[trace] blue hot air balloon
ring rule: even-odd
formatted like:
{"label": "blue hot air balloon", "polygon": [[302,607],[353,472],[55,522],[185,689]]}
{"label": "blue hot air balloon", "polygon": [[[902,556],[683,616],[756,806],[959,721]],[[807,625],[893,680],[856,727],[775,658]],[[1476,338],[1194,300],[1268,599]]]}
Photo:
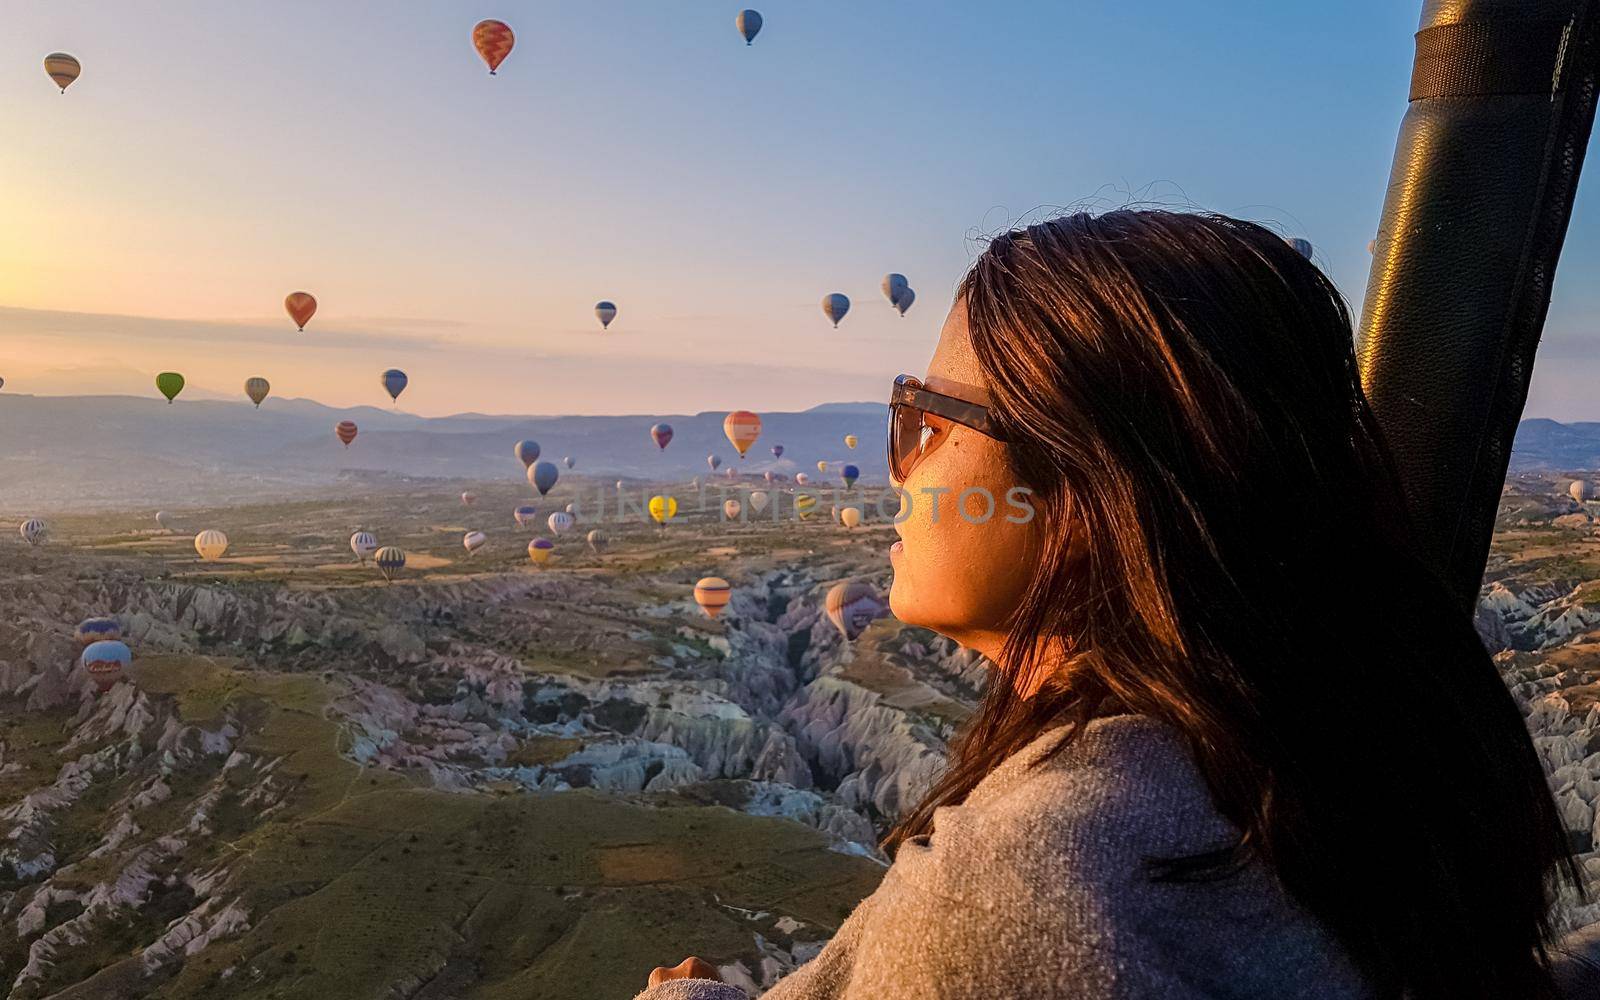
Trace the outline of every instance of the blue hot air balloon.
{"label": "blue hot air balloon", "polygon": [[533,522],[537,514],[537,509],[531,505],[520,505],[514,509],[514,518],[520,526],[526,526]]}
{"label": "blue hot air balloon", "polygon": [[775,459],[776,458],[781,458],[784,452],[784,446],[781,444],[772,445],[771,451]]}
{"label": "blue hot air balloon", "polygon": [[81,663],[101,692],[108,690],[131,664],[131,651],[123,642],[115,640],[100,640],[87,645],[81,655]]}
{"label": "blue hot air balloon", "polygon": [[75,631],[75,636],[80,645],[85,646],[100,640],[120,640],[122,632],[118,619],[107,617],[93,617],[80,622]]}
{"label": "blue hot air balloon", "polygon": [[745,9],[736,16],[736,26],[739,32],[749,46],[763,26],[763,19],[760,13],[752,9]]}
{"label": "blue hot air balloon", "polygon": [[844,294],[835,292],[824,296],[821,303],[823,312],[836,328],[839,322],[844,318],[850,307],[850,300]]}
{"label": "blue hot air balloon", "polygon": [[381,383],[393,401],[397,401],[398,397],[408,384],[408,378],[404,372],[397,369],[389,369],[381,374]]}
{"label": "blue hot air balloon", "polygon": [[845,483],[847,488],[851,487],[859,477],[859,471],[858,467],[852,464],[845,464],[841,471],[841,475]]}
{"label": "blue hot air balloon", "polygon": [[559,469],[553,462],[541,461],[535,464],[530,471],[529,480],[541,495],[545,495],[557,482],[559,475]]}
{"label": "blue hot air balloon", "polygon": [[537,461],[541,452],[539,444],[532,440],[525,439],[520,441],[515,445],[514,452],[517,458],[527,467]]}

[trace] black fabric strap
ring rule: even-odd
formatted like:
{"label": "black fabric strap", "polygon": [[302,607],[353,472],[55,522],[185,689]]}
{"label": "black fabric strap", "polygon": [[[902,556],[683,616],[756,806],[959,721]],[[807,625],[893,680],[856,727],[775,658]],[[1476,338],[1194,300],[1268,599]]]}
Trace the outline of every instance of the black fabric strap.
{"label": "black fabric strap", "polygon": [[[1555,86],[1555,70],[1570,21],[1474,21],[1437,25],[1416,33],[1416,51],[1409,99],[1551,93]],[[1528,59],[1529,52],[1542,53],[1542,58]]]}

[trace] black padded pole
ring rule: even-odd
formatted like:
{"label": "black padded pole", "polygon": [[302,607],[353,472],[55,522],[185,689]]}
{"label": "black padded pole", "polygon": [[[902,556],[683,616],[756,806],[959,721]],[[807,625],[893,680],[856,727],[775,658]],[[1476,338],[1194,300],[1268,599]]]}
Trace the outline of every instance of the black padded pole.
{"label": "black padded pole", "polygon": [[1361,322],[1360,361],[1363,384],[1398,462],[1422,547],[1470,615],[1476,603],[1512,442],[1526,401],[1529,380],[1595,111],[1600,0],[1426,0],[1418,34],[1409,106],[1402,123],[1376,242]]}

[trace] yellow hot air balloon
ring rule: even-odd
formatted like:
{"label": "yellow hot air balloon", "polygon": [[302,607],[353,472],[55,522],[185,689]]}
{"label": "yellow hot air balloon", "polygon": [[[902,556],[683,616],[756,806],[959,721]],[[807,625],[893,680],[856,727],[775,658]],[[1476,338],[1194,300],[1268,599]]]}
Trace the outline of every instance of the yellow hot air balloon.
{"label": "yellow hot air balloon", "polygon": [[66,88],[78,78],[81,72],[81,66],[77,59],[69,54],[57,52],[46,56],[44,60],[44,67],[48,75],[58,86],[63,94]]}
{"label": "yellow hot air balloon", "polygon": [[694,598],[709,618],[716,618],[731,599],[731,588],[727,581],[719,577],[706,577],[698,581],[694,590]]}
{"label": "yellow hot air balloon", "polygon": [[757,414],[746,410],[731,411],[724,420],[724,433],[742,458],[750,446],[758,439],[761,429],[761,419]]}
{"label": "yellow hot air balloon", "polygon": [[223,555],[228,546],[228,539],[224,533],[215,529],[208,529],[201,532],[195,537],[194,546],[202,561],[216,561]]}
{"label": "yellow hot air balloon", "polygon": [[820,474],[821,473],[826,473],[828,468],[828,464],[826,460],[819,460],[816,466]]}
{"label": "yellow hot air balloon", "polygon": [[798,514],[801,519],[807,519],[812,515],[817,504],[817,498],[808,494],[801,494],[796,497],[795,502],[795,508]]}
{"label": "yellow hot air balloon", "polygon": [[846,434],[843,440],[847,447],[852,450],[856,448],[858,443],[858,439],[856,435],[852,434]]}
{"label": "yellow hot air balloon", "polygon": [[737,520],[742,510],[742,506],[739,500],[733,499],[724,500],[723,509],[726,520]]}
{"label": "yellow hot air balloon", "polygon": [[246,380],[244,387],[245,392],[257,408],[270,392],[270,384],[266,379],[259,377],[253,377]]}
{"label": "yellow hot air balloon", "polygon": [[657,523],[662,525],[675,516],[679,505],[674,497],[658,495],[651,498],[648,505],[649,514]]}
{"label": "yellow hot air balloon", "polygon": [[853,529],[860,525],[862,518],[862,513],[860,508],[852,506],[848,506],[839,511],[839,521],[846,529]]}

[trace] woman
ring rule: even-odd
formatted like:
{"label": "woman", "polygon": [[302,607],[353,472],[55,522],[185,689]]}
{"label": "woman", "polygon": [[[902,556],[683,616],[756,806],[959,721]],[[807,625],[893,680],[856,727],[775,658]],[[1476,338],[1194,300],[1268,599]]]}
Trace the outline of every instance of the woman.
{"label": "woman", "polygon": [[[891,471],[911,500],[892,553],[895,615],[984,653],[996,666],[980,707],[952,747],[949,771],[883,842],[895,864],[824,949],[765,994],[772,1000],[1017,997],[1530,998],[1555,996],[1545,944],[1557,881],[1580,879],[1529,733],[1471,623],[1413,550],[1395,474],[1358,379],[1348,311],[1334,285],[1282,240],[1260,226],[1220,216],[1132,210],[1061,218],[996,238],[963,281],[924,380],[898,379],[891,414]],[[697,958],[655,973],[640,1000],[743,998]],[[1018,524],[1003,504],[986,520],[981,488],[996,499],[1021,486],[1036,516]]]}

